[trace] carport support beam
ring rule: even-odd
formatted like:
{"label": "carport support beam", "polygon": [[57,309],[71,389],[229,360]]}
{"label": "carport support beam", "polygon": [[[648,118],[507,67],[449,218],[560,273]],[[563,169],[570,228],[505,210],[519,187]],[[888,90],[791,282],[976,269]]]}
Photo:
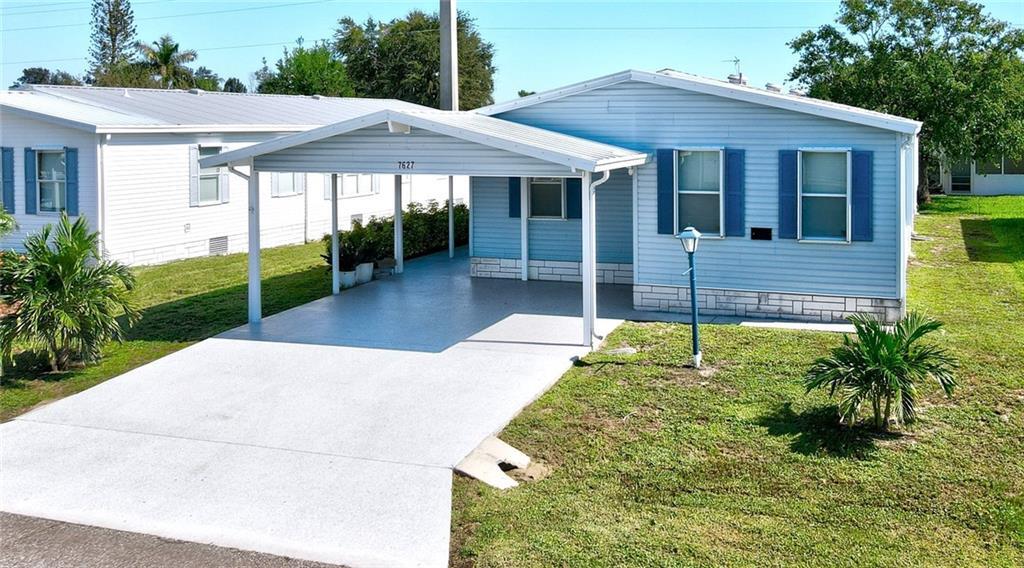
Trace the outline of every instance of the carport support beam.
{"label": "carport support beam", "polygon": [[331,218],[330,222],[331,238],[332,294],[337,296],[340,292],[339,242],[338,227],[338,198],[337,194],[338,184],[338,178],[337,174],[331,174]]}
{"label": "carport support beam", "polygon": [[403,235],[402,216],[403,212],[402,201],[402,175],[394,175],[394,182],[395,187],[394,194],[394,247],[395,269],[395,274],[401,274],[404,269],[404,258]]}
{"label": "carport support beam", "polygon": [[261,265],[260,254],[261,250],[260,237],[260,212],[259,175],[255,168],[254,161],[250,161],[250,172],[248,182],[248,321],[252,324],[259,323],[261,319]]}
{"label": "carport support beam", "polygon": [[529,264],[529,238],[528,234],[529,224],[529,199],[528,201],[529,181],[527,177],[519,177],[520,189],[520,217],[521,251],[520,255],[521,263],[521,281],[528,281],[529,272],[528,270]]}
{"label": "carport support beam", "polygon": [[582,198],[581,233],[582,247],[581,270],[583,294],[583,345],[587,347],[593,347],[595,316],[596,277],[595,279],[596,260],[594,234],[592,226],[594,219],[594,203],[590,172],[583,172],[581,187],[583,192]]}
{"label": "carport support beam", "polygon": [[455,230],[454,207],[454,176],[448,176],[448,229],[449,237],[448,241],[449,247],[449,257],[454,259],[455,249]]}

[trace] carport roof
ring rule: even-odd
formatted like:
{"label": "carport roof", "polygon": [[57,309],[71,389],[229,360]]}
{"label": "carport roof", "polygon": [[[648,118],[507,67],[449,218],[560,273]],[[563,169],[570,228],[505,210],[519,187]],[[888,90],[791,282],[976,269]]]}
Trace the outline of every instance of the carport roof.
{"label": "carport roof", "polygon": [[200,163],[202,167],[246,164],[250,159],[372,126],[387,123],[399,135],[406,127],[417,128],[584,171],[597,172],[645,164],[650,157],[645,153],[470,112],[459,112],[435,110],[405,110],[387,109],[308,131],[286,136],[251,146],[205,158]]}

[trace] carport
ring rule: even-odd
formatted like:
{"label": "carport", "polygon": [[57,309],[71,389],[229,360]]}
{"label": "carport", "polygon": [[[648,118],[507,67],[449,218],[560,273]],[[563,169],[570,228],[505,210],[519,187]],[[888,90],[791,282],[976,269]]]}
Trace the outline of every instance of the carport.
{"label": "carport", "polygon": [[[261,321],[259,176],[254,174],[261,171],[332,174],[332,292],[339,294],[337,223],[337,173],[395,174],[395,257],[397,273],[403,271],[401,176],[413,174],[454,175],[519,178],[524,186],[528,177],[580,178],[582,182],[582,346],[593,347],[596,313],[596,249],[595,196],[597,188],[608,179],[614,169],[631,169],[647,162],[648,154],[469,112],[422,110],[383,110],[353,119],[202,159],[201,168],[224,167],[248,180],[249,223],[248,228],[248,313],[250,325]],[[521,280],[528,279],[528,220],[526,214],[521,217]],[[528,195],[527,187],[520,187],[521,210],[526,210]]]}

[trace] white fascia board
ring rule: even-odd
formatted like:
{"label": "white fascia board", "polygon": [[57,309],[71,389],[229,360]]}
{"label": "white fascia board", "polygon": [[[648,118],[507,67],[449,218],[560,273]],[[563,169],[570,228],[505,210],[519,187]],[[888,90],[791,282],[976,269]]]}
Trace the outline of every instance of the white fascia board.
{"label": "white fascia board", "polygon": [[637,155],[619,159],[607,160],[601,160],[597,162],[595,172],[600,172],[643,165],[649,162],[651,158],[650,154],[638,153]]}
{"label": "white fascia board", "polygon": [[72,120],[36,111],[26,109],[12,105],[0,104],[4,110],[30,118],[51,123],[57,125],[85,131],[92,133],[98,133],[97,126],[92,124]]}
{"label": "white fascia board", "polygon": [[632,71],[625,71],[589,80],[580,82],[555,89],[504,102],[490,105],[476,109],[472,112],[489,116],[562,98],[575,94],[627,81],[632,78]]}
{"label": "white fascia board", "polygon": [[106,134],[126,134],[173,133],[225,133],[302,132],[321,127],[324,125],[278,125],[270,124],[262,125],[258,124],[252,125],[232,125],[213,124],[209,125],[147,125],[137,126],[115,125],[103,125],[96,128],[97,133]]}

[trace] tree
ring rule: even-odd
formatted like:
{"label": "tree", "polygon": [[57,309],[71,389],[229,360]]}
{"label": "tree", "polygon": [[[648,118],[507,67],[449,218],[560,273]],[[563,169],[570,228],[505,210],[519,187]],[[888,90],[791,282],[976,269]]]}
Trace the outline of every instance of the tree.
{"label": "tree", "polygon": [[153,68],[147,63],[139,61],[125,61],[106,71],[93,74],[92,84],[96,86],[111,87],[154,88],[160,88],[161,84],[154,76]]}
{"label": "tree", "polygon": [[[369,19],[362,25],[347,17],[340,20],[335,33],[334,49],[343,59],[358,96],[399,99],[435,108],[440,107],[440,44],[438,15],[414,10],[404,18],[385,23]],[[459,72],[460,109],[472,109],[492,103],[494,66],[492,62],[494,51],[493,45],[483,40],[471,18],[461,11],[458,15],[457,32]]]}
{"label": "tree", "polygon": [[201,65],[194,73],[193,78],[194,86],[205,91],[220,91],[220,79],[218,75],[209,69]]}
{"label": "tree", "polygon": [[246,93],[247,89],[240,79],[233,77],[231,77],[224,82],[223,89],[224,92],[241,93]]}
{"label": "tree", "polygon": [[[808,89],[810,96],[912,118],[924,122],[920,136],[922,181],[927,171],[942,162],[997,159],[1001,154],[1024,158],[1024,31],[984,14],[980,5],[963,0],[843,0],[836,27],[830,24],[802,34],[788,44],[800,57],[789,77]],[[919,196],[927,198],[927,187],[920,187]]]}
{"label": "tree", "polygon": [[12,85],[11,88],[15,88],[26,85],[80,85],[83,83],[76,77],[68,72],[60,70],[52,71],[48,69],[39,67],[24,68],[22,74]]}
{"label": "tree", "polygon": [[7,255],[1,268],[0,281],[11,284],[3,290],[0,302],[17,308],[12,314],[0,319],[0,353],[10,354],[15,344],[41,347],[47,354],[53,371],[66,370],[74,360],[93,361],[99,358],[103,345],[110,340],[122,338],[121,315],[129,326],[138,320],[139,313],[129,298],[135,282],[133,273],[123,264],[102,259],[98,249],[98,233],[90,232],[85,217],[79,217],[73,224],[65,213],[56,225],[49,225],[25,239],[23,256]]}
{"label": "tree", "polygon": [[520,97],[524,97],[536,94],[536,91],[530,91],[522,89],[518,91],[517,95]]}
{"label": "tree", "polygon": [[886,431],[892,421],[898,426],[914,420],[916,416],[919,383],[930,378],[937,381],[946,395],[951,396],[956,385],[951,370],[957,363],[946,350],[936,346],[918,344],[923,337],[941,328],[940,322],[912,312],[901,319],[889,329],[876,319],[859,313],[849,319],[855,325],[857,341],[845,335],[843,345],[832,350],[831,356],[816,359],[804,380],[807,391],[827,387],[831,395],[840,397],[839,407],[841,423],[852,425],[857,421],[861,408],[866,404],[871,404],[873,428]]}
{"label": "tree", "polygon": [[353,96],[354,92],[352,84],[346,72],[345,66],[326,44],[317,44],[310,48],[297,47],[292,50],[285,49],[283,57],[275,64],[275,70],[271,71],[264,60],[263,68],[256,72],[257,92],[275,94],[318,95],[338,97]]}
{"label": "tree", "polygon": [[180,50],[179,44],[175,42],[169,34],[165,34],[151,44],[137,42],[136,47],[143,61],[155,76],[163,88],[189,88],[193,86],[193,74],[186,64],[193,62],[197,57],[197,53],[193,50]]}
{"label": "tree", "polygon": [[94,75],[106,74],[121,64],[129,61],[136,42],[136,32],[133,12],[129,0],[92,0],[92,25],[90,55],[90,63]]}

